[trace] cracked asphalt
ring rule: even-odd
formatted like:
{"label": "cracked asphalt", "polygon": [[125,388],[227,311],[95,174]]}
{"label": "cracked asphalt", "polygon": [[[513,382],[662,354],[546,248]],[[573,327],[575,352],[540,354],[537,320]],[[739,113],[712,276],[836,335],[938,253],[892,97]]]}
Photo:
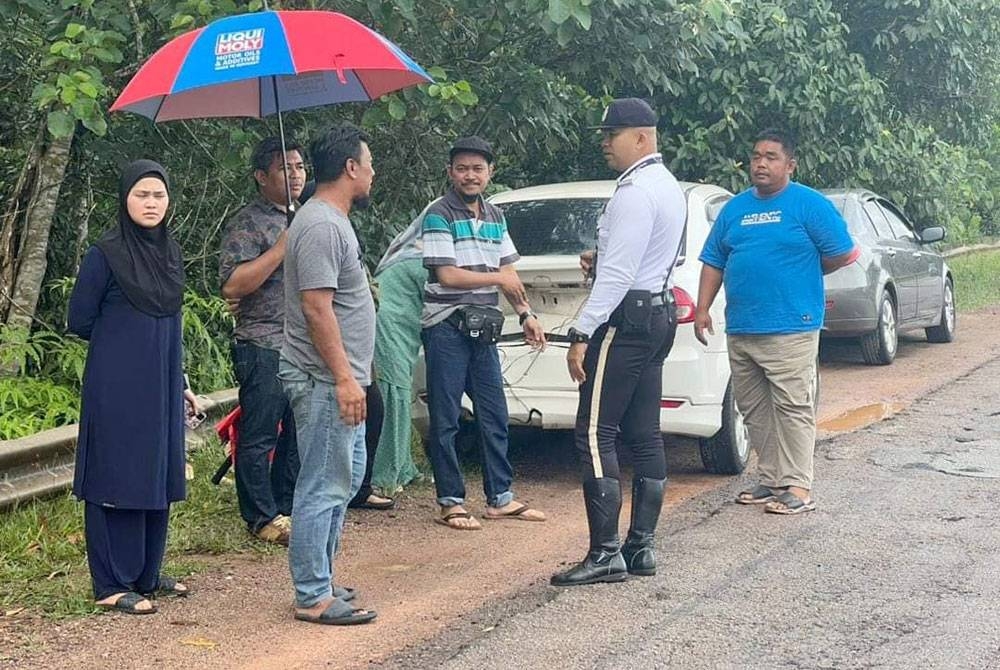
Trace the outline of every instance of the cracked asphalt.
{"label": "cracked asphalt", "polygon": [[391,668],[672,668],[697,669],[750,668],[1000,668],[1000,359],[995,359],[922,399],[895,417],[853,433],[834,437],[818,444],[815,492],[818,510],[798,517],[782,517],[732,503],[735,493],[752,480],[752,472],[727,486],[698,497],[665,514],[658,539],[659,574],[652,578],[634,578],[625,583],[562,590],[540,585],[483,607],[473,615],[478,626],[457,628],[372,667]]}

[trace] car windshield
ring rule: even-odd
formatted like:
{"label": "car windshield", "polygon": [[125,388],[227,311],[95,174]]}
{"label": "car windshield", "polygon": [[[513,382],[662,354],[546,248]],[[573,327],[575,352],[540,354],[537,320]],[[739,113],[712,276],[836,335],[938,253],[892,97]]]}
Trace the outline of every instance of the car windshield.
{"label": "car windshield", "polygon": [[603,198],[560,199],[529,200],[500,204],[507,221],[509,233],[519,254],[523,256],[554,255],[577,255],[581,252],[596,247],[597,220],[607,200]]}

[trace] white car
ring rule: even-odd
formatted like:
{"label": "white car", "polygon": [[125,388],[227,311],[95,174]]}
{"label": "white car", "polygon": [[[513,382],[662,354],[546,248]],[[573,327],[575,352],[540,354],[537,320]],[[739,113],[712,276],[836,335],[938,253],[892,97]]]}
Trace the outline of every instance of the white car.
{"label": "white car", "polygon": [[[494,195],[489,199],[504,211],[511,236],[522,258],[515,267],[527,291],[532,310],[538,314],[550,343],[544,352],[534,352],[524,344],[516,315],[508,310],[503,336],[498,346],[511,425],[529,425],[544,429],[573,429],[578,404],[578,389],[568,374],[565,357],[569,345],[564,334],[574,324],[591,289],[579,266],[579,253],[596,246],[597,219],[617,184],[610,180],[554,184],[513,190]],[[749,455],[748,436],[732,395],[725,335],[724,297],[721,292],[711,311],[715,330],[707,348],[696,340],[693,330],[694,309],[701,267],[697,257],[716,216],[733,194],[716,185],[681,183],[689,208],[682,248],[673,276],[678,315],[676,340],[664,366],[660,424],[664,433],[698,438],[703,463],[710,472],[735,475],[745,468]],[[426,435],[427,409],[422,358],[416,370],[413,416],[417,428]],[[473,420],[471,401],[466,395],[462,400],[466,420]],[[465,428],[462,434],[475,440],[475,431]]]}

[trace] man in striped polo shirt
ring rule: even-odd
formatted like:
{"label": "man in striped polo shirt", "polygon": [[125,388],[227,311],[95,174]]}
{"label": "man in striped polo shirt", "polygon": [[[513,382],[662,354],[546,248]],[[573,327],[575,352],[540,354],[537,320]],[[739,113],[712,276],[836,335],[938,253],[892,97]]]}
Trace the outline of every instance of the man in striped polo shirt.
{"label": "man in striped polo shirt", "polygon": [[499,291],[503,293],[517,313],[527,342],[534,348],[545,347],[544,332],[528,303],[525,291],[512,265],[519,257],[510,238],[502,211],[481,197],[493,174],[493,152],[489,143],[478,137],[458,138],[449,152],[448,175],[452,186],[444,196],[428,208],[422,228],[424,266],[428,269],[421,323],[425,356],[430,423],[427,450],[434,474],[438,504],[442,507],[436,522],[458,530],[478,530],[482,526],[465,508],[465,487],[455,448],[463,392],[471,397],[482,444],[486,519],[546,520],[545,514],[516,501],[511,488],[513,473],[508,458],[508,416],[500,364],[494,336],[500,318]]}

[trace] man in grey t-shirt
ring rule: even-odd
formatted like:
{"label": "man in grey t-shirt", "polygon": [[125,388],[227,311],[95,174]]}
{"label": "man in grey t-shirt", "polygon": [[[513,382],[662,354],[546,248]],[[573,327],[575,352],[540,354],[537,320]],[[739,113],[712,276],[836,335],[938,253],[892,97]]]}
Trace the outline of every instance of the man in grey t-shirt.
{"label": "man in grey t-shirt", "polygon": [[376,616],[374,611],[353,608],[346,600],[353,597],[353,591],[333,587],[333,560],[341,534],[347,505],[359,489],[366,465],[365,434],[366,387],[369,383],[374,344],[375,308],[363,267],[357,238],[347,217],[353,207],[367,207],[374,173],[367,135],[351,124],[342,124],[321,135],[310,146],[317,186],[315,194],[298,212],[289,230],[285,260],[285,321],[279,375],[294,411],[301,465],[293,508],[289,560],[295,591],[295,619],[316,623],[337,625],[369,622]]}

